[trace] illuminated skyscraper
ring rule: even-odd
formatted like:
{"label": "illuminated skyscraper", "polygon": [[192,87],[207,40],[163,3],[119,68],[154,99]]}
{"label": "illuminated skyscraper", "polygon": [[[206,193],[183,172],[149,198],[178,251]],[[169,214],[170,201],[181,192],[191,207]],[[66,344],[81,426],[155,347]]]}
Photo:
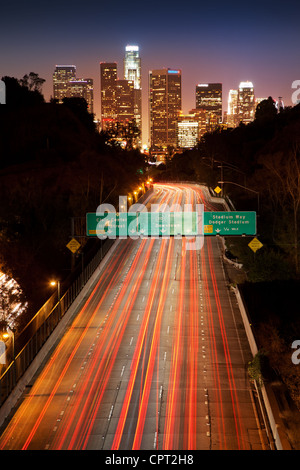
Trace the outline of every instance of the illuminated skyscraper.
{"label": "illuminated skyscraper", "polygon": [[168,69],[164,69],[151,71],[149,75],[150,133],[150,145],[154,154],[163,153],[167,153],[169,147],[177,148],[177,138],[176,134],[177,124],[177,120],[181,110],[181,71]]}
{"label": "illuminated skyscraper", "polygon": [[141,146],[141,135],[136,139],[136,126],[141,131],[141,61],[139,57],[139,50],[138,46],[126,46],[124,65],[124,79],[118,79],[117,66],[116,62],[108,63],[104,62],[100,63],[101,104],[101,128],[105,131],[112,129],[118,134],[118,139],[126,138],[125,133],[129,131],[134,133],[134,146]]}
{"label": "illuminated skyscraper", "polygon": [[245,82],[241,82],[239,86],[238,93],[237,114],[238,112],[238,122],[242,122],[246,124],[253,121],[255,116],[255,103],[254,88],[252,82],[247,81]]}
{"label": "illuminated skyscraper", "polygon": [[208,122],[215,122],[216,120],[217,125],[222,123],[222,83],[207,83],[205,84],[198,84],[196,87],[196,109],[201,109],[206,111]]}
{"label": "illuminated skyscraper", "polygon": [[207,132],[209,131],[209,121],[207,116],[207,112],[203,109],[193,109],[189,111],[189,113],[198,123],[198,140],[200,140],[203,135]]}
{"label": "illuminated skyscraper", "polygon": [[102,62],[100,65],[100,74],[101,96],[101,127],[103,131],[107,130],[112,127],[115,121],[117,116],[116,103],[116,92],[117,70],[117,63],[111,63]]}
{"label": "illuminated skyscraper", "polygon": [[134,46],[129,45],[125,48],[124,71],[124,76],[125,80],[129,80],[134,82],[134,89],[141,89],[141,60],[139,56],[139,46]]}
{"label": "illuminated skyscraper", "polygon": [[69,87],[68,83],[72,80],[76,80],[76,66],[72,65],[57,65],[53,74],[53,87],[54,99],[59,100],[59,102],[62,102],[62,99],[68,95],[68,91]]}
{"label": "illuminated skyscraper", "polygon": [[80,97],[85,99],[87,103],[88,107],[88,111],[93,114],[93,79],[76,79],[78,80],[73,80],[69,81],[69,84],[68,97]]}
{"label": "illuminated skyscraper", "polygon": [[199,137],[199,122],[195,114],[184,115],[182,114],[178,117],[177,126],[177,148],[194,148],[197,144]]}
{"label": "illuminated skyscraper", "polygon": [[133,81],[134,87],[134,117],[136,125],[140,132],[139,141],[140,146],[141,144],[142,120],[142,104],[141,95],[142,91],[141,86],[141,60],[139,54],[139,47],[135,45],[127,45],[125,49],[124,70],[124,79],[129,81]]}
{"label": "illuminated skyscraper", "polygon": [[236,90],[231,89],[229,92],[228,101],[227,122],[228,126],[231,127],[236,127],[237,123],[238,115],[238,91]]}
{"label": "illuminated skyscraper", "polygon": [[134,82],[130,80],[119,80],[119,78],[116,82],[116,122],[115,127],[117,130],[118,136],[118,140],[127,141],[127,146],[130,139],[130,144],[134,146],[134,147],[139,146],[139,138],[136,134],[135,127],[133,125],[135,117],[134,98]]}
{"label": "illuminated skyscraper", "polygon": [[133,81],[125,80],[116,80],[116,113],[118,122],[123,124],[128,121],[132,121],[134,117],[134,85]]}
{"label": "illuminated skyscraper", "polygon": [[89,112],[93,113],[93,79],[76,79],[76,67],[73,65],[63,66],[65,65],[58,65],[55,70],[53,74],[53,85],[54,99],[58,100],[59,103],[62,103],[63,98],[77,97],[84,98],[87,103]]}

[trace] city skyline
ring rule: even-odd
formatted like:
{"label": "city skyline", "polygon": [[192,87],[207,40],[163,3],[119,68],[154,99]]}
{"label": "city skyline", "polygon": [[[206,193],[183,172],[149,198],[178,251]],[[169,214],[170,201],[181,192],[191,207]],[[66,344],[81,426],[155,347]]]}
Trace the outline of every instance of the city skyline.
{"label": "city skyline", "polygon": [[121,79],[126,44],[137,44],[140,50],[142,74],[143,114],[143,134],[148,133],[148,99],[148,72],[153,69],[172,68],[182,70],[182,94],[183,112],[187,113],[195,107],[195,88],[198,83],[223,83],[223,113],[227,106],[227,98],[230,89],[236,89],[241,81],[253,81],[256,97],[282,97],[286,106],[291,104],[292,82],[300,78],[298,45],[300,37],[298,22],[300,6],[296,1],[287,1],[284,6],[277,1],[243,3],[239,2],[204,4],[193,2],[183,9],[181,4],[166,2],[162,4],[155,4],[145,12],[141,11],[140,4],[132,1],[130,10],[120,2],[102,5],[91,0],[86,3],[84,9],[78,1],[59,3],[55,0],[41,4],[34,2],[26,5],[18,1],[3,6],[1,12],[2,22],[0,36],[2,47],[0,51],[0,74],[19,78],[33,70],[46,80],[42,90],[47,101],[52,94],[52,75],[56,64],[75,64],[79,77],[90,77],[94,79],[94,112],[100,116],[100,87],[99,62],[118,62]]}
{"label": "city skyline", "polygon": [[[144,115],[141,111],[141,95],[129,97],[129,88],[133,88],[130,93],[141,93],[141,59],[138,45],[128,45],[124,48],[123,71],[120,74],[120,67],[117,62],[100,62],[99,66],[100,88],[99,93],[101,97],[94,99],[98,105],[100,113],[94,112],[95,118],[100,124],[100,130],[109,130],[113,122],[131,121],[133,113],[137,124],[144,136],[140,144],[149,147],[153,146],[152,130],[153,126],[151,89],[153,85],[150,83],[153,73],[159,73],[174,74],[180,74],[180,104],[178,110],[182,121],[187,117],[192,118],[198,112],[202,110],[212,115],[212,122],[206,121],[206,130],[212,130],[216,125],[224,123],[230,127],[236,127],[240,121],[247,123],[253,121],[256,106],[261,101],[271,95],[259,98],[255,93],[255,88],[250,80],[240,82],[234,89],[230,88],[227,97],[222,96],[223,83],[199,83],[195,85],[194,106],[185,111],[182,100],[182,91],[181,69],[173,70],[169,68],[148,71],[148,78],[147,89],[144,94]],[[76,65],[69,65],[59,66],[57,64],[53,76],[53,88],[54,98],[58,98],[56,90],[57,85],[55,76],[59,68],[67,74],[69,69],[75,71],[70,83],[85,80],[90,80],[93,85],[93,79],[76,79]],[[234,109],[232,99],[233,93],[236,93],[236,109]],[[279,101],[284,107],[284,102],[281,97],[275,98],[276,107]],[[246,97],[245,110],[240,107],[245,98]],[[82,90],[81,94],[74,95],[86,98]],[[139,124],[141,119],[145,123],[143,128]],[[63,96],[70,96],[63,91]],[[92,101],[94,96],[92,87]],[[251,90],[249,97],[247,90]],[[116,109],[121,105],[120,110]],[[108,91],[110,96],[106,96]],[[199,138],[202,133],[199,128],[200,133]],[[88,107],[92,109],[93,105]],[[147,107],[147,115],[145,112]]]}

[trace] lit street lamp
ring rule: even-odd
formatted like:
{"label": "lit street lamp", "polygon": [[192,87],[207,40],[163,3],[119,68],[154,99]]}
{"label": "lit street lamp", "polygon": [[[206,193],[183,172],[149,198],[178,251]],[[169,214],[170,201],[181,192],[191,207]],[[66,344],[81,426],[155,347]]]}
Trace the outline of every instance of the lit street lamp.
{"label": "lit street lamp", "polygon": [[[12,361],[13,381],[13,386],[15,385],[16,381],[15,359],[15,330],[7,325],[4,330],[3,325],[2,326],[0,336],[0,341],[2,341],[5,349],[5,343],[10,337],[11,339],[11,344],[12,358],[11,363]],[[3,348],[0,348],[0,352],[1,354],[2,352],[5,356],[5,350],[1,350]],[[6,358],[5,361],[6,363]]]}
{"label": "lit street lamp", "polygon": [[59,320],[61,317],[61,303],[60,305],[61,299],[60,282],[61,281],[51,281],[50,284],[52,286],[56,286],[57,284],[57,292],[58,304],[58,308]]}

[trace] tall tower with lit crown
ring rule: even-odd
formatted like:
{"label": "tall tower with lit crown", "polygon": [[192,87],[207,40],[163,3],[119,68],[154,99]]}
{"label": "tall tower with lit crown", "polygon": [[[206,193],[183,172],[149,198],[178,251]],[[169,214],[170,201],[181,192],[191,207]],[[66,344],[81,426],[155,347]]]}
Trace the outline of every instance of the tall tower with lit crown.
{"label": "tall tower with lit crown", "polygon": [[142,120],[142,101],[141,96],[142,92],[141,83],[141,59],[139,55],[139,47],[135,45],[127,45],[125,49],[124,68],[124,79],[128,81],[132,81],[134,85],[134,118],[137,126],[140,132],[139,140],[139,144],[141,144]]}
{"label": "tall tower with lit crown", "polygon": [[139,56],[139,47],[137,46],[127,45],[125,49],[124,68],[124,76],[125,80],[129,80],[134,82],[134,89],[141,89],[141,60]]}
{"label": "tall tower with lit crown", "polygon": [[237,123],[238,109],[238,91],[236,90],[231,89],[230,91],[229,89],[228,101],[227,122],[228,126],[231,127],[236,127]]}
{"label": "tall tower with lit crown", "polygon": [[246,124],[252,122],[255,117],[255,100],[253,83],[249,81],[239,83],[238,93],[237,110],[238,118],[238,122],[242,122]]}

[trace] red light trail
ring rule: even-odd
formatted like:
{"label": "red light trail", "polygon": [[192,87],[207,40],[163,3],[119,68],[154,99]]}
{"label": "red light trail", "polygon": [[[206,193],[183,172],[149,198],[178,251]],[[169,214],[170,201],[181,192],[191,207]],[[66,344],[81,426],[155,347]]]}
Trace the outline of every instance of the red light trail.
{"label": "red light trail", "polygon": [[[235,316],[239,314],[231,304],[221,264],[217,239],[207,237],[202,250],[186,250],[188,240],[174,238],[167,239],[120,240],[104,270],[46,364],[0,438],[0,449],[164,449],[168,450],[221,449],[248,449],[253,447],[246,430],[257,425],[249,390],[250,386],[244,375],[246,351],[238,350],[239,334],[235,326]],[[194,185],[161,184],[155,186],[155,192],[150,202],[159,204],[161,208],[177,204],[204,204],[207,211],[215,207],[206,188]],[[257,430],[259,444],[257,448],[264,448]],[[246,413],[242,405],[248,403]]]}

